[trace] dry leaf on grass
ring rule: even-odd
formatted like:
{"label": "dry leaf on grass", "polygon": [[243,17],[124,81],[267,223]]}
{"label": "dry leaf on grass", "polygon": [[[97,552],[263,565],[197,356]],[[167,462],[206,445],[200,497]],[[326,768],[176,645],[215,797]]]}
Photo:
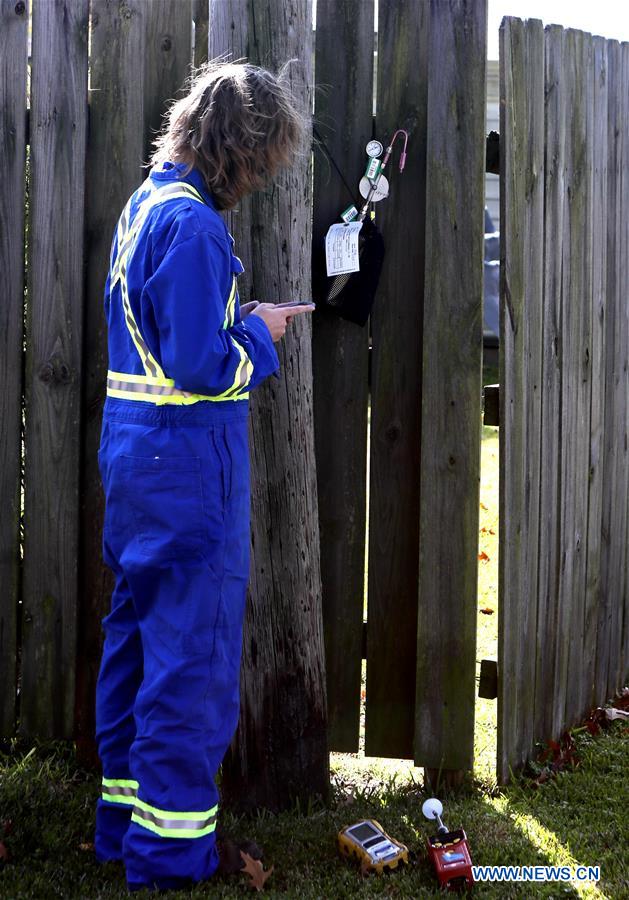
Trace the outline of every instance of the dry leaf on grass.
{"label": "dry leaf on grass", "polygon": [[485,607],[480,610],[481,613],[485,615],[492,615],[494,612],[493,608]]}
{"label": "dry leaf on grass", "polygon": [[258,891],[262,890],[266,881],[272,873],[274,868],[273,866],[268,870],[264,870],[261,860],[254,859],[248,854],[241,850],[240,854],[245,864],[243,869],[241,869],[242,874],[250,876],[249,886]]}
{"label": "dry leaf on grass", "polygon": [[483,551],[480,551],[482,552],[478,554],[478,559],[482,561],[489,561],[490,557]]}
{"label": "dry leaf on grass", "polygon": [[94,844],[89,842],[85,843],[83,843],[79,844],[79,849],[82,851],[93,851],[94,849]]}
{"label": "dry leaf on grass", "polygon": [[9,857],[8,851],[7,850],[3,842],[0,842],[0,861],[4,862],[8,861]]}

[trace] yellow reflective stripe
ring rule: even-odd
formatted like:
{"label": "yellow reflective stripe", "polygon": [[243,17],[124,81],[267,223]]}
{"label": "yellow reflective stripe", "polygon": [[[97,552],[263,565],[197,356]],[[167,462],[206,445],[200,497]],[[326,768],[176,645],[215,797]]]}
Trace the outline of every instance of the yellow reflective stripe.
{"label": "yellow reflective stripe", "polygon": [[202,401],[220,402],[245,400],[249,398],[249,392],[235,394],[232,396],[212,396],[196,395],[192,394],[188,396],[161,396],[149,395],[128,390],[115,389],[107,387],[107,396],[119,399],[151,403],[157,406],[166,405],[190,405]]}
{"label": "yellow reflective stripe", "polygon": [[117,257],[111,273],[110,291],[119,280],[126,325],[147,374],[158,377],[164,377],[163,371],[151,353],[139,330],[130,305],[126,275],[126,267],[138,235],[148,216],[149,211],[157,205],[167,200],[186,197],[202,203],[204,202],[198,191],[190,185],[178,183],[152,189],[140,203],[133,223],[129,229],[130,201],[126,205],[119,221]]}
{"label": "yellow reflective stripe", "polygon": [[181,828],[173,829],[160,826],[156,824],[152,821],[144,818],[141,814],[134,811],[131,816],[131,820],[145,828],[162,837],[177,838],[200,838],[215,831],[216,827],[216,821],[200,829],[186,828]]}
{"label": "yellow reflective stripe", "polygon": [[141,383],[160,385],[165,385],[174,386],[174,380],[164,377],[155,377],[139,374],[122,373],[110,370],[108,372],[108,379],[123,380],[128,382]]}
{"label": "yellow reflective stripe", "polygon": [[151,353],[140,332],[132,312],[128,295],[126,276],[126,257],[121,269],[120,285],[124,314],[128,330],[147,374],[159,377],[164,377],[163,371]]}
{"label": "yellow reflective stripe", "polygon": [[206,811],[190,812],[178,812],[159,809],[137,798],[133,809],[132,820],[143,827],[163,837],[186,838],[192,838],[201,837],[214,831],[216,827],[216,821],[218,810],[218,805]]}
{"label": "yellow reflective stripe", "polygon": [[235,320],[235,303],[237,291],[237,285],[236,276],[232,274],[232,285],[226,308],[226,313],[223,328],[226,329],[233,325]]}
{"label": "yellow reflective stripe", "polygon": [[138,782],[130,779],[112,779],[102,778],[102,799],[106,801],[130,806],[134,806],[136,802],[136,796],[138,788]]}
{"label": "yellow reflective stripe", "polygon": [[207,820],[216,816],[218,812],[218,804],[206,811],[189,811],[185,812],[177,811],[169,811],[154,807],[138,798],[135,806],[142,810],[150,813],[155,817],[163,819],[193,822],[197,822],[202,821],[205,825]]}
{"label": "yellow reflective stripe", "polygon": [[137,781],[130,779],[109,779],[102,777],[102,785],[109,787],[117,787],[132,788],[137,791],[139,785]]}

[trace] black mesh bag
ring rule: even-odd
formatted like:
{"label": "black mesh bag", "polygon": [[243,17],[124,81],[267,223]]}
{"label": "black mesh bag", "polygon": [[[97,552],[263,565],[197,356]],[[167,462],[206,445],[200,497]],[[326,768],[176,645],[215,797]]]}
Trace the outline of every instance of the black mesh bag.
{"label": "black mesh bag", "polygon": [[319,305],[324,304],[326,308],[342,318],[362,326],[367,323],[373,304],[381,273],[385,251],[383,238],[375,223],[369,219],[365,219],[359,235],[359,253],[360,271],[331,277],[326,276],[325,249],[317,254],[314,267],[315,283],[315,295]]}

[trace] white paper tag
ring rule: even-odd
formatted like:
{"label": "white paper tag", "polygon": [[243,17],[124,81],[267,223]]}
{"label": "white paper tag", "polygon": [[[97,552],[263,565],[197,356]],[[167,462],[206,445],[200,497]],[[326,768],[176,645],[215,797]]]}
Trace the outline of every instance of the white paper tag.
{"label": "white paper tag", "polygon": [[362,222],[353,222],[347,225],[338,223],[332,225],[328,231],[325,240],[327,275],[332,276],[359,271],[359,264],[358,243],[359,233],[362,227]]}

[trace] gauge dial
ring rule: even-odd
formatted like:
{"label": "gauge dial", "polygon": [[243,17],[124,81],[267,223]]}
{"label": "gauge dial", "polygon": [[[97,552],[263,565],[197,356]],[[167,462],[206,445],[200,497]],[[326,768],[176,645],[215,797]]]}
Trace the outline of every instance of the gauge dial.
{"label": "gauge dial", "polygon": [[366,149],[367,155],[373,158],[380,157],[383,152],[383,146],[380,142],[376,140],[372,140],[367,144]]}

